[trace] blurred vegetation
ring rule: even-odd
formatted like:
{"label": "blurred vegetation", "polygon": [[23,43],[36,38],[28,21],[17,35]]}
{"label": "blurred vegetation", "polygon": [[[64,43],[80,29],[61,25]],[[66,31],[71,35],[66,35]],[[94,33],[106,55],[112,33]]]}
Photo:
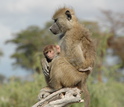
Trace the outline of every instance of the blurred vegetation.
{"label": "blurred vegetation", "polygon": [[[49,27],[47,26],[51,23],[48,22],[43,29],[42,29],[37,26],[31,26],[24,30],[20,31],[20,32],[13,35],[14,37],[14,39],[6,41],[6,43],[14,43],[17,47],[15,53],[12,54],[11,58],[13,58],[17,60],[12,64],[16,67],[20,66],[21,67],[29,71],[31,71],[34,69],[32,68],[35,64],[35,57],[34,59],[35,54],[40,53],[41,55],[44,46],[48,44],[53,44],[57,41],[57,37],[56,36],[52,36],[52,35],[48,29]],[[39,70],[38,72],[40,72]],[[42,55],[41,56],[42,58]]]}
{"label": "blurred vegetation", "polygon": [[[124,105],[124,50],[124,34],[123,30],[124,26],[124,14],[120,13],[116,13],[109,11],[105,11],[101,10],[101,12],[103,16],[101,20],[104,20],[100,22],[90,21],[81,21],[81,23],[91,31],[93,36],[91,36],[95,39],[96,43],[97,56],[94,71],[89,77],[88,82],[88,86],[91,96],[91,107],[123,107]],[[37,102],[37,96],[41,88],[45,86],[45,82],[41,69],[40,61],[42,57],[42,51],[44,46],[48,44],[56,44],[58,41],[58,37],[54,35],[54,36],[48,31],[49,25],[50,27],[51,22],[46,23],[46,24],[44,28],[40,28],[37,26],[31,26],[26,29],[19,32],[14,35],[14,39],[6,41],[6,43],[12,43],[16,44],[17,47],[15,53],[10,57],[16,59],[14,66],[18,67],[18,66],[22,67],[28,71],[36,71],[39,73],[32,74],[29,81],[24,81],[24,79],[21,79],[17,77],[13,77],[9,78],[7,82],[4,83],[3,80],[6,78],[1,75],[0,78],[0,107],[26,107],[31,106]],[[83,107],[81,106],[85,104],[74,104],[69,107]],[[107,61],[115,58],[116,56],[116,59],[110,62]],[[27,78],[29,77],[24,77]]]}
{"label": "blurred vegetation", "polygon": [[33,75],[30,77],[34,79],[34,81],[30,82],[23,82],[20,80],[14,77],[10,79],[8,84],[1,85],[0,88],[0,107],[30,107],[35,103],[37,102],[37,96],[40,91],[41,87],[45,86],[45,81],[43,80],[45,80],[43,76],[41,75]]}
{"label": "blurred vegetation", "polygon": [[0,84],[4,83],[4,81],[6,78],[4,75],[0,74]]}
{"label": "blurred vegetation", "polygon": [[0,50],[0,57],[3,56],[3,52],[4,51]]}
{"label": "blurred vegetation", "polygon": [[[36,75],[32,75],[32,78],[35,80],[31,82],[23,82],[18,80],[12,77],[8,84],[0,85],[0,107],[30,107],[36,103],[37,101],[37,96],[40,91],[41,88],[45,86],[46,86],[45,83],[43,75],[34,74]],[[114,81],[110,81],[105,83],[101,82],[93,83],[92,82],[88,82],[89,89],[91,96],[91,107],[123,107],[124,103],[124,87],[123,83],[121,83]],[[69,107],[83,107],[81,106],[85,104],[79,103],[81,104],[74,104]],[[89,81],[91,81],[95,78],[92,78],[90,76]]]}

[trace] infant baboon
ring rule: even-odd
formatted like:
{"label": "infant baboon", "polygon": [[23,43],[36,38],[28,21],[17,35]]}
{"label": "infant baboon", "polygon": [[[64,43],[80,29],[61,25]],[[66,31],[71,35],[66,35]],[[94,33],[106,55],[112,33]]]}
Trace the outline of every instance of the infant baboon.
{"label": "infant baboon", "polygon": [[[49,88],[52,90],[57,90],[66,87],[77,87],[82,90],[83,94],[84,92],[85,107],[89,107],[90,98],[88,90],[87,91],[86,81],[90,72],[94,65],[95,55],[95,47],[92,39],[91,39],[89,31],[82,26],[78,21],[73,10],[65,7],[56,11],[54,15],[53,16],[54,23],[50,28],[51,32],[54,34],[61,34],[62,39],[61,40],[59,46],[60,44],[60,47],[61,51],[59,55],[53,59],[50,65],[50,79],[48,83]],[[83,69],[87,69],[85,72],[78,72],[82,70],[83,71]]]}
{"label": "infant baboon", "polygon": [[49,80],[50,82],[50,76],[49,78],[50,73],[49,75],[50,71],[50,64],[53,59],[58,55],[60,54],[60,46],[58,45],[49,45],[45,46],[45,48],[43,50],[43,54],[45,58],[42,59],[41,62],[43,74],[44,74],[47,85],[48,85]]}
{"label": "infant baboon", "polygon": [[51,62],[55,56],[58,56],[56,55],[60,54],[60,49],[59,45],[49,45],[45,46],[45,47],[43,51],[43,53],[47,61],[47,62]]}

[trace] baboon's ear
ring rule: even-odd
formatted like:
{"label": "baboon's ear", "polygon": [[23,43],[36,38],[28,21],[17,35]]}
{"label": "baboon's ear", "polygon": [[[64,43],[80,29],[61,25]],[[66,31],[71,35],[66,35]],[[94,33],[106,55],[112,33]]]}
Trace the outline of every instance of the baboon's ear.
{"label": "baboon's ear", "polygon": [[68,9],[65,13],[67,17],[68,20],[71,20],[72,18],[71,14],[69,10]]}

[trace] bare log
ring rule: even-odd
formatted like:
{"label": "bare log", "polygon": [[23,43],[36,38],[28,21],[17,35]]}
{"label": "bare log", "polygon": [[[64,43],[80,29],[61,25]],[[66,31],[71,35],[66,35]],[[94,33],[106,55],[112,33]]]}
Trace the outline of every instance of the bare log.
{"label": "bare log", "polygon": [[81,99],[81,91],[77,88],[64,88],[62,89],[61,89],[51,94],[45,98],[38,102],[34,105],[31,107],[63,107],[73,103],[78,103],[83,102],[85,101]]}

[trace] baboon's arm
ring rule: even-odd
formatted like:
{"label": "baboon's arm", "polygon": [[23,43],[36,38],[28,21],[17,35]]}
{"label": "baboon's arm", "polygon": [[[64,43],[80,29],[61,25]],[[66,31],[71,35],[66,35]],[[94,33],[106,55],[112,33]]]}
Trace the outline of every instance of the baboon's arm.
{"label": "baboon's arm", "polygon": [[85,61],[84,53],[83,52],[80,45],[81,44],[77,45],[73,48],[73,58],[68,61],[74,66],[79,67],[77,68],[82,68],[83,64]]}

